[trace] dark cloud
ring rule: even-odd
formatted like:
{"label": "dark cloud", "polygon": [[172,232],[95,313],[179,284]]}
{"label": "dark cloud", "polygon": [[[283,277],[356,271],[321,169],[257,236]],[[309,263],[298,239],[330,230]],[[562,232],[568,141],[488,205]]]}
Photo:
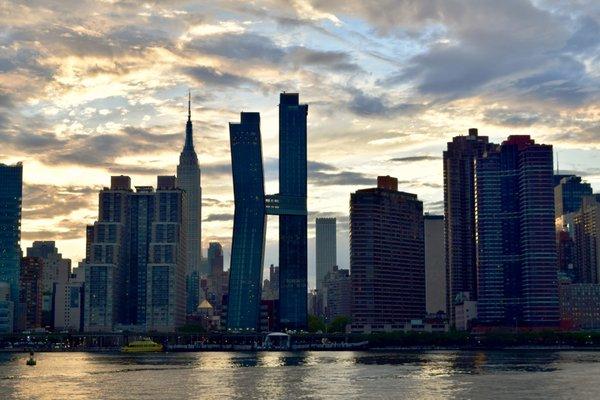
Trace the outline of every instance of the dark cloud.
{"label": "dark cloud", "polygon": [[384,95],[369,95],[358,89],[348,89],[352,97],[347,104],[347,107],[351,112],[360,116],[388,117],[398,115],[411,115],[424,108],[418,104],[403,103],[399,104],[389,104]]}
{"label": "dark cloud", "polygon": [[232,221],[233,219],[233,214],[225,213],[221,213],[217,214],[211,214],[206,217],[203,221],[204,222],[226,221]]}
{"label": "dark cloud", "polygon": [[254,33],[248,32],[244,33],[209,35],[192,41],[186,46],[186,50],[206,54],[214,55],[244,62],[265,63],[288,68],[292,66],[296,68],[311,67],[318,67],[340,72],[358,72],[362,70],[353,60],[348,53],[340,51],[326,51],[313,49],[301,46],[279,46],[269,37]]}
{"label": "dark cloud", "polygon": [[375,183],[375,178],[374,178],[362,173],[347,171],[341,171],[329,164],[311,161],[308,165],[308,183],[317,186],[349,185],[367,185]]}
{"label": "dark cloud", "polygon": [[427,161],[440,160],[441,158],[440,156],[428,155],[423,155],[419,156],[414,156],[398,157],[390,159],[390,161],[395,162],[403,162],[407,163],[414,162]]}
{"label": "dark cloud", "polygon": [[254,87],[263,87],[263,85],[259,82],[250,78],[226,72],[223,72],[211,67],[201,66],[195,66],[191,67],[185,67],[181,69],[182,72],[202,84],[212,86],[224,88],[233,88],[245,86]]}

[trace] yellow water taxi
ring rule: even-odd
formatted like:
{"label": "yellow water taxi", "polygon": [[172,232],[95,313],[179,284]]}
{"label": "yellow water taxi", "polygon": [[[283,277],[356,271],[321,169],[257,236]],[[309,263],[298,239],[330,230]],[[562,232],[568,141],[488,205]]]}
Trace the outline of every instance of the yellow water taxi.
{"label": "yellow water taxi", "polygon": [[153,341],[149,338],[142,338],[144,339],[134,341],[125,346],[121,347],[121,352],[128,353],[140,353],[155,352],[159,352],[163,351],[163,346],[160,344]]}

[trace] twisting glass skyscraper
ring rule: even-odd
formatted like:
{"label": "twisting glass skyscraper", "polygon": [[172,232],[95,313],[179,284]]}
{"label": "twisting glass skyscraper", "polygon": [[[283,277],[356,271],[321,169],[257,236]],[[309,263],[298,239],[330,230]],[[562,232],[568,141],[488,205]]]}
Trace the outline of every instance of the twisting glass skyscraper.
{"label": "twisting glass skyscraper", "polygon": [[280,204],[293,204],[296,212],[290,213],[280,213],[279,222],[280,294],[280,323],[282,327],[292,329],[306,328],[307,322],[307,218],[306,214],[307,196],[307,121],[308,105],[299,103],[299,95],[295,93],[282,93],[280,97],[279,112],[279,172]]}
{"label": "twisting glass skyscraper", "polygon": [[202,197],[201,184],[201,173],[193,142],[193,130],[191,118],[191,100],[189,97],[188,102],[188,119],[186,125],[186,134],[184,147],[180,155],[179,164],[177,168],[177,178],[179,187],[186,192],[186,204],[185,204],[187,219],[187,257],[186,280],[187,304],[186,309],[188,314],[195,311],[199,303],[200,278],[199,273],[201,258],[201,201]]}
{"label": "twisting glass skyscraper", "polygon": [[241,123],[229,123],[235,208],[230,273],[227,321],[227,329],[238,331],[248,330],[253,331],[259,329],[262,274],[266,223],[264,183],[259,113],[241,112]]}

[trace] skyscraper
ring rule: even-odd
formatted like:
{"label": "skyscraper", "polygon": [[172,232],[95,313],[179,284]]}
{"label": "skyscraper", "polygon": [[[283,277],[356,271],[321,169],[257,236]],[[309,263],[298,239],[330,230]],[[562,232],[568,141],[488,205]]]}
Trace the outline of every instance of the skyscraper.
{"label": "skyscraper", "polygon": [[425,317],[426,310],[423,216],[423,205],[416,195],[398,191],[397,179],[388,177],[378,177],[377,188],[359,190],[351,194],[350,205],[350,255],[352,291],[352,324],[351,329],[355,332],[371,332],[401,330],[408,321]]}
{"label": "skyscraper", "polygon": [[235,331],[254,331],[259,329],[260,321],[260,312],[261,290],[266,224],[264,181],[259,113],[241,112],[241,123],[229,123],[234,195],[235,205],[227,313],[227,329]]}
{"label": "skyscraper", "polygon": [[23,172],[22,163],[13,165],[0,164],[0,182],[2,182],[2,189],[0,192],[0,282],[5,282],[9,284],[10,288],[10,299],[16,307],[19,298],[20,276],[20,264],[21,252],[20,245],[21,219]]}
{"label": "skyscraper", "polygon": [[71,270],[71,260],[63,258],[59,252],[54,241],[34,241],[31,247],[27,248],[27,256],[40,258],[44,265],[42,279],[42,321],[44,326],[53,326],[52,307],[52,301],[54,286],[56,283],[67,284]]}
{"label": "skyscraper", "polygon": [[336,218],[316,218],[316,285],[317,293],[321,292],[323,288],[324,279],[327,274],[332,271],[337,264],[336,251]]}
{"label": "skyscraper", "polygon": [[574,218],[581,209],[583,197],[592,195],[592,188],[590,184],[582,181],[581,177],[573,175],[569,175],[561,178],[554,188],[555,206],[555,215],[556,235],[558,263],[559,271],[569,277],[572,281],[581,282],[585,281],[584,277],[580,276],[576,268],[576,261],[574,237]]}
{"label": "skyscraper", "polygon": [[467,292],[469,296],[460,296],[476,300],[477,294],[477,285],[476,262],[474,190],[474,168],[475,160],[480,157],[488,150],[493,148],[486,136],[478,136],[478,130],[473,128],[468,131],[468,136],[458,136],[453,138],[452,142],[447,143],[447,149],[443,152],[444,186],[444,203],[446,262],[446,292],[447,298],[446,302],[447,312],[450,323],[454,325],[454,301],[462,292]]}
{"label": "skyscraper", "polygon": [[42,259],[35,257],[22,257],[21,262],[20,291],[20,301],[22,313],[18,316],[19,322],[19,328],[26,329],[38,328],[42,326],[42,309],[43,275],[44,263]]}
{"label": "skyscraper", "polygon": [[436,313],[440,311],[446,311],[446,280],[445,257],[444,232],[444,219],[442,215],[433,215],[425,214],[424,219],[424,241],[426,280],[426,299],[427,313]]}
{"label": "skyscraper", "polygon": [[475,197],[477,249],[478,293],[478,322],[484,325],[543,327],[557,325],[559,321],[557,273],[554,219],[554,206],[552,146],[537,144],[528,136],[510,136],[498,149],[490,151],[476,162]]}
{"label": "skyscraper", "polygon": [[187,263],[186,238],[186,210],[185,206],[186,194],[177,184],[176,176],[158,176],[155,203],[155,209],[149,246],[146,283],[146,307],[145,328],[149,331],[173,332],[177,328],[185,325],[186,309],[186,267]]}
{"label": "skyscraper", "polygon": [[200,265],[202,257],[201,248],[201,203],[202,199],[201,180],[201,173],[193,142],[193,130],[191,118],[191,94],[188,101],[188,119],[186,125],[186,134],[184,147],[180,155],[179,164],[177,168],[177,176],[179,187],[183,189],[186,193],[186,204],[185,204],[187,219],[187,242],[186,246],[187,250],[186,284],[187,298],[186,310],[188,314],[195,311],[199,303],[200,279]]}
{"label": "skyscraper", "polygon": [[138,186],[135,193],[131,189],[131,179],[125,176],[111,177],[111,187],[103,189],[100,193],[99,220],[93,224],[93,233],[87,236],[94,241],[88,246],[90,255],[86,257],[85,272],[84,330],[89,331],[112,331],[117,324],[127,329],[173,331],[185,323],[185,276],[186,256],[185,192],[178,187],[175,176],[158,176],[156,192],[151,186]]}
{"label": "skyscraper", "polygon": [[600,284],[600,194],[594,194],[583,198],[580,211],[576,212],[574,218],[575,258],[575,269],[578,282]]}
{"label": "skyscraper", "polygon": [[308,105],[299,103],[299,93],[282,93],[280,97],[279,112],[279,191],[280,203],[290,203],[300,212],[292,213],[280,213],[279,220],[279,228],[280,318],[280,324],[282,328],[295,329],[302,329],[307,327],[307,218],[306,214],[307,200],[307,121]]}
{"label": "skyscraper", "polygon": [[129,319],[131,308],[128,296],[127,288],[130,281],[130,223],[131,179],[127,176],[112,176],[110,188],[105,187],[99,193],[99,212],[98,219],[93,226],[93,242],[90,246],[90,257],[86,260],[85,273],[84,330],[89,331],[112,331],[116,323],[132,323]]}

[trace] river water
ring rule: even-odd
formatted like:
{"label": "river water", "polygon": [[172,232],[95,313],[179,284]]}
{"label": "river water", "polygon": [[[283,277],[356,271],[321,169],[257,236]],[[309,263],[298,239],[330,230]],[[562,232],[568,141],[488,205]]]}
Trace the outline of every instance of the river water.
{"label": "river water", "polygon": [[403,352],[312,352],[297,353],[277,352],[248,353],[220,352],[134,355],[85,353],[36,353],[37,367],[26,366],[27,355],[0,354],[0,399],[278,399],[517,399],[600,399],[600,352],[527,351],[447,351]]}

